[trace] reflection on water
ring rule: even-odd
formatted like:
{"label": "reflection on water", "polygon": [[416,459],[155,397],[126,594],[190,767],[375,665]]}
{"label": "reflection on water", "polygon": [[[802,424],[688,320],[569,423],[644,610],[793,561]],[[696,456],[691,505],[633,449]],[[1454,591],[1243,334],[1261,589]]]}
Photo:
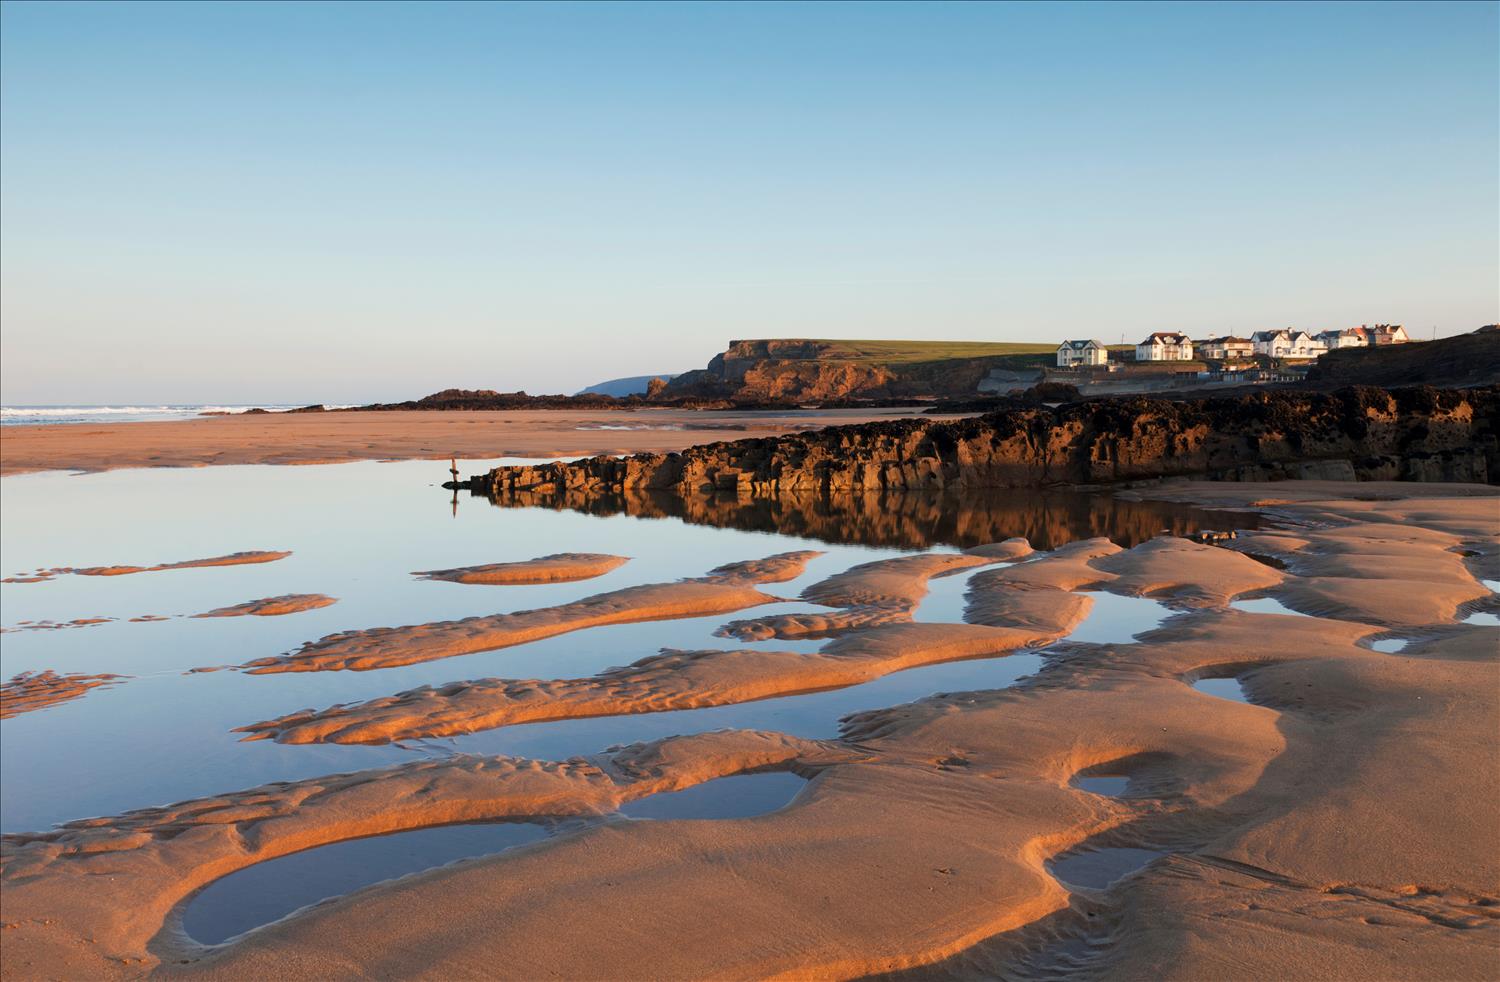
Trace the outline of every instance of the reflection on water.
{"label": "reflection on water", "polygon": [[1130,779],[1124,776],[1104,776],[1090,777],[1074,777],[1072,784],[1080,789],[1100,796],[1118,797],[1123,795],[1128,787]]}
{"label": "reflection on water", "polygon": [[749,817],[768,813],[786,806],[806,785],[804,779],[788,772],[772,772],[719,778],[678,791],[658,794],[627,803],[620,810],[621,814],[637,819],[721,819]]}
{"label": "reflection on water", "polygon": [[1229,606],[1233,609],[1249,613],[1289,615],[1294,616],[1308,616],[1287,606],[1280,600],[1269,597],[1232,601]]}
{"label": "reflection on water", "polygon": [[537,824],[489,823],[445,826],[340,842],[273,859],[235,872],[213,882],[188,901],[182,913],[182,926],[190,938],[203,944],[215,944],[282,918],[304,907],[382,881],[544,839],[548,830]]}
{"label": "reflection on water", "polygon": [[[712,634],[727,619],[817,609],[794,600],[804,586],[852,565],[902,554],[900,547],[954,547],[1025,534],[1044,547],[1077,536],[1107,535],[1125,545],[1167,528],[1227,527],[1246,518],[1070,494],[1001,494],[987,501],[908,496],[835,504],[723,503],[722,527],[698,512],[679,521],[639,521],[640,509],[493,508],[465,496],[454,515],[445,491],[446,460],[325,466],[123,470],[84,476],[49,473],[4,478],[0,528],[5,572],[211,556],[252,549],[291,549],[292,556],[272,564],[183,570],[170,576],[62,577],[48,582],[0,584],[4,623],[114,617],[87,630],[7,632],[0,648],[0,672],[6,679],[25,671],[129,675],[129,679],[67,703],[0,721],[0,831],[22,831],[253,786],[399,763],[456,750],[554,759],[596,753],[614,745],[731,726],[774,729],[806,737],[837,737],[840,717],[945,692],[1000,688],[1037,671],[1042,661],[1031,653],[927,666],[848,688],[708,709],[523,725],[410,746],[296,746],[240,742],[232,728],[301,709],[381,697],[410,688],[473,678],[579,678],[674,647],[816,651],[820,641],[733,642]],[[243,663],[342,630],[420,623],[553,605],[624,587],[696,576],[725,563],[810,547],[826,551],[797,580],[765,587],[785,601],[738,614],[596,628],[507,649],[376,671],[248,675],[232,671],[186,675],[194,667]],[[632,560],[595,580],[523,586],[476,587],[415,579],[408,571],[520,560],[563,551],[610,552]],[[131,624],[137,615],[193,613],[286,593],[321,593],[340,598],[334,606],[279,617],[191,619]],[[937,580],[922,619],[957,619],[965,579]],[[1114,634],[1139,631],[1134,620]]]}
{"label": "reflection on water", "polygon": [[1144,597],[1118,595],[1100,591],[1087,592],[1093,603],[1085,619],[1068,637],[1069,641],[1099,644],[1129,644],[1139,635],[1156,628],[1174,612],[1160,602]]}
{"label": "reflection on water", "polygon": [[1252,513],[1214,512],[1173,503],[1123,500],[1110,495],[1059,490],[994,490],[783,496],[772,498],[717,494],[685,498],[665,492],[632,492],[625,494],[590,494],[576,491],[550,494],[516,493],[490,500],[496,507],[568,510],[588,514],[677,519],[690,524],[803,536],[829,542],[920,549],[941,545],[969,547],[1023,535],[1038,549],[1048,550],[1074,540],[1104,536],[1127,548],[1166,532],[1182,535],[1202,529],[1245,529],[1258,527],[1258,516]]}
{"label": "reflection on water", "polygon": [[[373,884],[476,857],[491,855],[547,838],[549,828],[535,823],[498,822],[449,825],[339,842],[280,857],[231,873],[204,888],[187,901],[182,911],[182,925],[188,936],[203,944],[216,944],[280,919],[311,904],[344,895]],[[748,818],[785,807],[806,785],[806,780],[785,771],[721,777],[679,791],[655,794],[625,804],[619,813],[633,819],[647,820]]]}
{"label": "reflection on water", "polygon": [[1123,847],[1113,847],[1079,852],[1048,861],[1047,869],[1060,883],[1077,888],[1102,889],[1141,869],[1165,853],[1157,850]]}
{"label": "reflection on water", "polygon": [[1197,680],[1192,683],[1194,689],[1209,695],[1232,701],[1243,702],[1249,702],[1242,684],[1237,678],[1205,678]]}

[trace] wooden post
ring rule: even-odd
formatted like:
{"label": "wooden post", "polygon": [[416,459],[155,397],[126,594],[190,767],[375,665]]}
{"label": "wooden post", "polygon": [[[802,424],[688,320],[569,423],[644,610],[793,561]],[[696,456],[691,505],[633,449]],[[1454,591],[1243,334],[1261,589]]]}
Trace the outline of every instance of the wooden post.
{"label": "wooden post", "polygon": [[453,482],[457,484],[459,472],[456,466],[456,457],[450,459],[450,472]]}

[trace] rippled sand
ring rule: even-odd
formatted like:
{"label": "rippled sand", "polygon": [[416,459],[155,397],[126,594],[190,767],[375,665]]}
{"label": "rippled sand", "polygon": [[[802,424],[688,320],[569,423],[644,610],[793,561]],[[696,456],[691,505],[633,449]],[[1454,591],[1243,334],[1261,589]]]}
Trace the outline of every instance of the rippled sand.
{"label": "rippled sand", "polygon": [[[1163,537],[1126,550],[1096,538],[1033,557],[1018,548],[878,560],[808,585],[801,598],[828,608],[823,622],[768,618],[725,624],[725,634],[831,637],[818,651],[673,651],[585,679],[464,681],[264,723],[264,734],[386,739],[603,712],[655,712],[850,682],[912,664],[1047,643],[1045,669],[1014,689],[946,693],[848,718],[834,742],[745,729],[670,738],[559,762],[465,755],[242,791],[4,838],[5,976],[316,978],[378,975],[460,978],[854,977],[873,973],[1102,978],[1482,978],[1500,956],[1500,810],[1500,628],[1461,622],[1497,602],[1484,583],[1500,560],[1500,502],[1491,489],[1292,484],[1170,487],[1150,492],[1271,513],[1280,526],[1246,533],[1219,548]],[[526,848],[385,883],[307,910],[211,950],[175,932],[174,910],[197,887],[265,859],[349,838],[467,821],[606,816],[630,799],[763,770],[792,770],[812,781],[790,806],[756,818],[682,822],[591,821]],[[675,593],[745,591],[801,568],[796,558],[773,557],[672,584],[617,590],[579,603],[657,613]],[[1130,643],[1059,642],[1088,611],[1086,590],[1165,601],[1173,616]],[[910,620],[934,576],[968,574],[965,625]],[[1219,699],[1192,686],[1203,678],[1237,678],[1247,701]],[[1083,774],[1127,776],[1124,793],[1095,794],[1074,781]],[[1081,886],[1060,874],[1091,862],[1132,861]],[[1297,613],[1248,613],[1230,605],[1243,597],[1272,596]],[[451,641],[403,627],[394,640],[439,652]],[[1370,647],[1397,627],[1410,642],[1397,653]],[[375,656],[399,649],[374,634]]]}

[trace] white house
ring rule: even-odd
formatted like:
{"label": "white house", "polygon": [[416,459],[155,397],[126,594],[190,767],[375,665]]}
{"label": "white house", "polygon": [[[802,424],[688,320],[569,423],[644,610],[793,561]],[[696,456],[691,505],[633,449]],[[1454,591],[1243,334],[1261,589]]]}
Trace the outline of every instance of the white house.
{"label": "white house", "polygon": [[1107,350],[1103,343],[1094,339],[1064,341],[1058,348],[1056,354],[1056,366],[1064,368],[1082,366],[1102,366],[1107,364],[1108,358]]}
{"label": "white house", "polygon": [[1400,343],[1407,343],[1411,340],[1401,325],[1388,325],[1380,324],[1365,329],[1369,337],[1369,343],[1374,346],[1381,346]]}
{"label": "white house", "polygon": [[1340,348],[1367,346],[1370,342],[1367,329],[1363,327],[1341,330],[1328,330],[1315,335],[1316,339],[1322,342],[1328,350]]}
{"label": "white house", "polygon": [[1155,332],[1142,342],[1136,345],[1135,353],[1136,361],[1188,361],[1193,359],[1193,342],[1185,335],[1175,332]]}
{"label": "white house", "polygon": [[1223,336],[1195,343],[1196,352],[1200,357],[1217,360],[1227,360],[1250,357],[1254,352],[1254,346],[1251,340],[1230,336]]}
{"label": "white house", "polygon": [[1289,329],[1256,332],[1252,340],[1254,353],[1281,358],[1315,358],[1328,351],[1327,344],[1302,331]]}

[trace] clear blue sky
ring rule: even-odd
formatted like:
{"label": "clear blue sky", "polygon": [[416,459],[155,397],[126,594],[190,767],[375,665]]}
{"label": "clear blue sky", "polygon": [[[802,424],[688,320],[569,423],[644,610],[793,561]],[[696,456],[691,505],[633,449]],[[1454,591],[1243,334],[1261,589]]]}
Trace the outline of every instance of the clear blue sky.
{"label": "clear blue sky", "polygon": [[1500,298],[1500,24],[1495,3],[1198,5],[1062,4],[138,4],[4,3],[0,171],[0,376],[4,403],[346,401],[417,396],[445,386],[567,391],[604,378],[699,367],[730,338],[784,336],[1116,341],[1163,328],[1205,333],[1400,321],[1419,335],[1459,333],[1496,319]]}

